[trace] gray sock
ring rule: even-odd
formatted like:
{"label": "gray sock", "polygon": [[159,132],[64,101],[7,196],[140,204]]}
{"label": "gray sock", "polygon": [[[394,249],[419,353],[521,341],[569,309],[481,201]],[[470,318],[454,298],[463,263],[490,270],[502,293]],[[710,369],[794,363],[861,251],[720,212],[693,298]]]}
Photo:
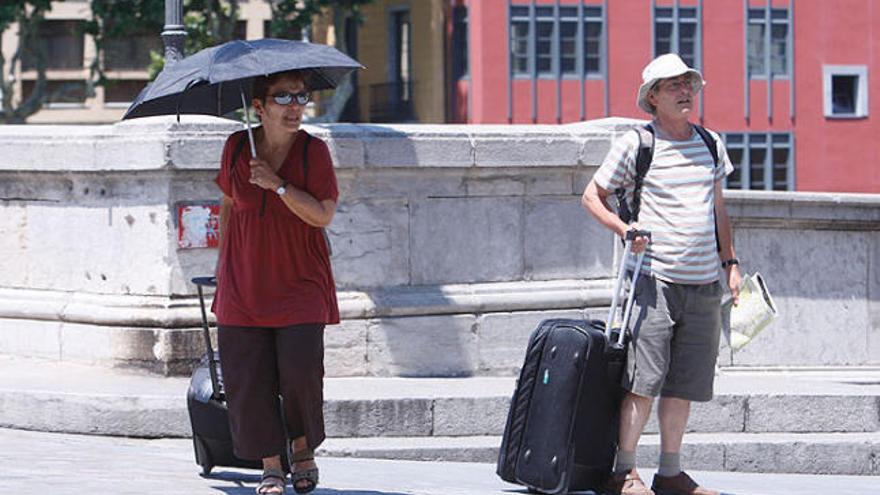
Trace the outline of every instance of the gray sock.
{"label": "gray sock", "polygon": [[657,474],[663,477],[672,477],[678,475],[681,471],[680,453],[671,453],[661,452],[658,471]]}
{"label": "gray sock", "polygon": [[614,473],[619,473],[628,471],[632,470],[635,466],[635,451],[627,451],[619,450],[616,457],[614,469]]}

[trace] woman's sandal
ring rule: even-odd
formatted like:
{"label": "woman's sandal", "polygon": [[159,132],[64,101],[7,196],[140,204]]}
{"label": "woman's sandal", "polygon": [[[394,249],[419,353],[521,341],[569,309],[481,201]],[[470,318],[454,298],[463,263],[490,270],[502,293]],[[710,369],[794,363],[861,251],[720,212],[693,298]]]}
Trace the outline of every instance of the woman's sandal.
{"label": "woman's sandal", "polygon": [[[296,463],[314,460],[314,452],[309,448],[293,453],[291,470],[292,476],[292,485],[296,493],[301,494],[309,493],[315,489],[319,480],[319,471],[317,467],[299,470],[294,469]],[[303,485],[302,481],[308,482]]]}
{"label": "woman's sandal", "polygon": [[286,474],[280,469],[266,469],[261,476],[261,480],[255,491],[259,495],[281,495],[284,493],[287,479],[286,478]]}

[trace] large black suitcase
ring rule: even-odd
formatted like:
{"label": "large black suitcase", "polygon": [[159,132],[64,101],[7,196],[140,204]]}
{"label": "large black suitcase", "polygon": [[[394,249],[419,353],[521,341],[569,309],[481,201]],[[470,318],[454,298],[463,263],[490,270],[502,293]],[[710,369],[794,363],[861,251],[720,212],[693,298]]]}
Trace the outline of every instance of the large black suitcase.
{"label": "large black suitcase", "polygon": [[[193,373],[187,395],[187,403],[193,434],[193,440],[196,463],[201,466],[203,475],[207,476],[215,466],[262,469],[262,462],[237,458],[234,454],[228,414],[218,353],[214,351],[211,342],[208,322],[203,293],[203,286],[216,286],[216,280],[212,277],[198,277],[191,280],[197,287],[201,308],[203,332],[206,345],[206,353]],[[286,472],[289,468],[289,454],[286,439],[281,438],[278,442],[282,452],[282,465]],[[278,406],[281,415],[282,411],[279,397]]]}
{"label": "large black suitcase", "polygon": [[[621,326],[616,326],[615,315],[626,272],[625,263],[631,245],[627,241],[614,292],[608,325],[602,320],[581,320],[553,319],[543,321],[532,334],[511,404],[497,463],[497,474],[506,481],[526,486],[532,491],[554,494],[588,490],[600,491],[612,469],[617,444],[619,409],[622,393],[620,381],[625,360],[626,330],[632,307],[634,291],[630,290]],[[637,256],[630,287],[635,286],[644,253]]]}

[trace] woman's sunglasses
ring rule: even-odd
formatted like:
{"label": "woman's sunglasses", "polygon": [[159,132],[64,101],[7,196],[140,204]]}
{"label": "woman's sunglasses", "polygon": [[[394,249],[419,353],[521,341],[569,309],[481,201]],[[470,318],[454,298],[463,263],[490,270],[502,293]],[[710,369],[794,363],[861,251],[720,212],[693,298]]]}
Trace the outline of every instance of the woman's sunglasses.
{"label": "woman's sunglasses", "polygon": [[296,93],[281,92],[271,95],[276,104],[284,106],[289,105],[294,102],[297,104],[302,106],[307,104],[310,100],[310,93],[305,91]]}

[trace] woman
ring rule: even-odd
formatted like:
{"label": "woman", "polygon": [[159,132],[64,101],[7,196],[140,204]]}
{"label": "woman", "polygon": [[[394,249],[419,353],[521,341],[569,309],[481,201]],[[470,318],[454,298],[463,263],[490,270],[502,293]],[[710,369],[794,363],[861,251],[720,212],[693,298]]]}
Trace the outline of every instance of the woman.
{"label": "woman", "polygon": [[[255,79],[252,104],[263,125],[253,131],[257,156],[252,158],[244,130],[228,137],[216,182],[223,192],[220,214],[221,243],[217,271],[218,286],[213,307],[218,323],[218,337],[235,453],[240,459],[262,459],[263,473],[257,494],[283,494],[286,480],[279,455],[286,449],[285,438],[292,438],[292,484],[297,493],[308,493],[316,487],[319,475],[312,454],[325,437],[323,417],[323,326],[340,322],[329,256],[329,248],[322,229],[334,218],[338,189],[327,145],[299,128],[308,96],[306,72],[289,71]],[[279,417],[278,394],[283,398],[283,420]]]}

